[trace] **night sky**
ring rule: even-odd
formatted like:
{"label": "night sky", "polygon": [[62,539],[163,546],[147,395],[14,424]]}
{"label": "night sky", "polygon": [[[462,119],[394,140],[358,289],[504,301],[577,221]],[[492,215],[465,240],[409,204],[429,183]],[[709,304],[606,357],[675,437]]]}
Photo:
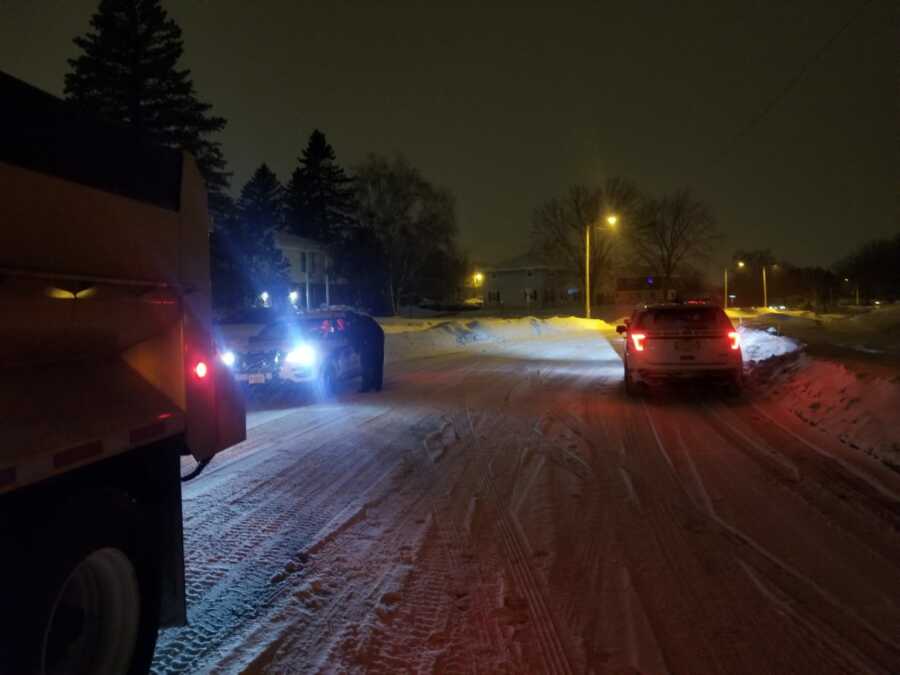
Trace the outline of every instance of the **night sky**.
{"label": "night sky", "polygon": [[[897,232],[897,79],[898,14],[892,0],[873,0],[862,15],[809,70],[791,94],[742,139],[734,138],[859,6],[861,1],[619,2],[544,3],[544,7],[485,7],[486,2],[423,3],[184,0],[163,3],[185,32],[185,66],[191,68],[199,95],[230,121],[221,139],[234,176],[234,192],[263,160],[285,181],[312,128],[324,130],[343,164],[351,166],[370,152],[404,154],[431,179],[455,192],[463,244],[477,261],[502,259],[527,248],[531,209],[573,182],[590,182],[615,173],[630,176],[647,190],[663,192],[688,183],[713,204],[727,238],[722,253],[738,247],[768,247],[797,264],[828,264],[868,238]],[[60,95],[74,36],[85,31],[97,0],[0,0],[0,69]]]}

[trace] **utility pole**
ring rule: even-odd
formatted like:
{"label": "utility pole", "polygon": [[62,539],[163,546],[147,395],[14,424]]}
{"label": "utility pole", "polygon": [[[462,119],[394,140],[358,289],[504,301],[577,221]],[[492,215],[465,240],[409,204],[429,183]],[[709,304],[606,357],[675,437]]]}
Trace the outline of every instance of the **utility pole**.
{"label": "utility pole", "polygon": [[728,269],[726,266],[724,269],[724,309],[728,309]]}
{"label": "utility pole", "polygon": [[585,260],[585,315],[587,319],[591,319],[590,274],[590,233],[591,225],[586,225],[585,240],[586,253]]}
{"label": "utility pole", "polygon": [[766,265],[762,265],[762,279],[763,301],[763,307],[768,308],[767,293]]}
{"label": "utility pole", "polygon": [[306,311],[309,312],[310,310],[310,293],[309,272],[308,268],[305,273],[305,299]]}
{"label": "utility pole", "polygon": [[325,300],[326,306],[331,306],[330,299],[330,289],[329,276],[326,272],[325,279]]}

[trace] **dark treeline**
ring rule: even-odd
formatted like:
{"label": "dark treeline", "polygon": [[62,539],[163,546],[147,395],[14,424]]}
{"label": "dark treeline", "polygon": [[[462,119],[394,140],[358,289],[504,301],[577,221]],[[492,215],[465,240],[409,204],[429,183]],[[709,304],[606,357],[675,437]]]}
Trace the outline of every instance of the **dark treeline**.
{"label": "dark treeline", "polygon": [[762,290],[762,272],[765,267],[769,306],[782,304],[818,311],[827,311],[843,304],[865,304],[894,302],[900,299],[900,233],[890,238],[872,240],[862,245],[858,249],[829,268],[818,266],[797,266],[788,261],[778,259],[770,249],[734,251],[730,267],[731,273],[729,286],[736,296],[736,303],[742,305],[761,305],[763,301]]}
{"label": "dark treeline", "polygon": [[329,267],[326,271],[338,284],[339,301],[382,311],[397,311],[401,304],[419,301],[423,298],[451,298],[465,273],[465,262],[456,245],[457,231],[453,196],[446,190],[434,186],[402,157],[390,159],[372,155],[354,169],[352,177],[337,163],[335,153],[322,131],[314,130],[286,186],[282,186],[266,164],[262,164],[242,188],[240,197],[213,229],[213,276],[219,306],[237,307],[253,304],[263,289],[278,298],[287,298],[288,264],[275,242],[275,234],[281,230],[319,243],[329,252]]}
{"label": "dark treeline", "polygon": [[290,267],[276,243],[276,232],[283,231],[312,240],[328,253],[328,274],[335,283],[337,299],[383,313],[426,297],[443,301],[454,294],[464,276],[465,260],[457,246],[457,227],[453,195],[434,185],[404,159],[370,156],[350,172],[341,167],[324,133],[316,129],[311,135],[285,185],[263,162],[243,187],[236,201],[228,193],[230,178],[217,134],[226,126],[225,118],[212,114],[212,106],[198,98],[189,70],[180,66],[184,47],[180,28],[156,0],[101,0],[87,33],[74,39],[80,53],[68,62],[71,68],[65,79],[66,98],[108,120],[126,125],[142,138],[192,153],[208,186],[211,220],[211,261],[215,304],[221,308],[253,305],[263,289],[278,299],[287,297]]}
{"label": "dark treeline", "polygon": [[[531,233],[532,250],[548,263],[570,271],[582,279],[589,264],[591,297],[597,300],[597,290],[602,282],[611,282],[619,273],[634,276],[648,275],[659,278],[663,289],[693,290],[702,286],[698,266],[707,261],[720,237],[714,215],[708,205],[687,188],[681,188],[670,194],[659,196],[647,194],[626,178],[612,177],[593,185],[574,185],[564,194],[547,201],[534,210]],[[590,235],[590,261],[586,255],[588,231]]]}

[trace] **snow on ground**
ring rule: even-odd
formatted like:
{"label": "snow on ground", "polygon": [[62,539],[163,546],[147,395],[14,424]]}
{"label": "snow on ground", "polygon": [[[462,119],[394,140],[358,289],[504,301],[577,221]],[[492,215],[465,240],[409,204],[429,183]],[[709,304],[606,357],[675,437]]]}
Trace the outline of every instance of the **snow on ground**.
{"label": "snow on ground", "polygon": [[379,320],[386,332],[385,361],[389,363],[410,359],[427,357],[461,351],[473,346],[496,345],[512,341],[535,338],[550,334],[557,334],[568,331],[612,331],[612,326],[603,321],[568,317],[539,318],[527,317],[513,319],[505,318],[449,319],[445,320],[383,319]]}
{"label": "snow on ground", "polygon": [[[754,360],[761,348],[761,355],[777,357],[757,364],[754,375],[758,390],[811,426],[857,450],[861,450],[900,471],[900,364],[895,358],[900,352],[900,306],[887,306],[868,311],[839,315],[818,315],[808,312],[734,312],[735,317],[743,320],[742,332],[746,352]],[[803,344],[805,353],[792,359],[790,350],[780,353],[778,343],[767,344],[774,339]],[[793,339],[771,334],[783,332],[792,335]],[[750,329],[752,325],[768,331]]]}
{"label": "snow on ground", "polygon": [[[831,441],[770,401],[721,399],[717,394],[681,392],[629,399],[622,390],[621,342],[610,327],[573,320],[504,322],[482,320],[442,322],[416,332],[405,353],[430,356],[393,362],[381,395],[344,392],[332,401],[305,400],[289,413],[254,426],[246,443],[183,488],[190,626],[161,633],[154,672],[281,673],[331,672],[532,673],[897,672],[900,570],[900,476],[861,453]],[[779,351],[778,340],[745,332],[757,355]],[[787,364],[786,354],[763,362]]]}
{"label": "snow on ground", "polygon": [[743,358],[746,364],[755,364],[775,357],[779,357],[797,351],[800,347],[797,341],[787,337],[763,330],[747,328],[742,326],[738,330],[741,336],[741,343]]}
{"label": "snow on ground", "polygon": [[[251,426],[248,441],[216,459],[202,476],[183,486],[190,626],[162,632],[153,672],[282,673],[331,672],[531,673],[898,672],[900,476],[863,453],[833,441],[781,407],[794,388],[805,402],[865,393],[845,375],[843,393],[784,337],[742,328],[755,386],[739,401],[689,390],[629,399],[622,388],[621,343],[610,324],[573,319],[521,320],[450,320],[388,333],[394,356],[382,394],[342,393],[331,402],[298,397],[264,404],[288,410]],[[766,379],[775,391],[770,399],[759,398]]]}
{"label": "snow on ground", "polygon": [[761,328],[774,327],[780,332],[797,338],[810,345],[813,349],[831,347],[875,355],[884,354],[893,357],[900,357],[900,305],[883,305],[869,308],[856,308],[844,313],[819,314],[807,311],[751,310],[728,310],[729,316],[746,325]]}
{"label": "snow on ground", "polygon": [[762,368],[758,374],[759,390],[814,428],[835,438],[855,449],[861,450],[900,471],[900,371],[888,371],[887,375],[880,369],[871,369],[803,355],[797,359],[784,361],[776,360]]}

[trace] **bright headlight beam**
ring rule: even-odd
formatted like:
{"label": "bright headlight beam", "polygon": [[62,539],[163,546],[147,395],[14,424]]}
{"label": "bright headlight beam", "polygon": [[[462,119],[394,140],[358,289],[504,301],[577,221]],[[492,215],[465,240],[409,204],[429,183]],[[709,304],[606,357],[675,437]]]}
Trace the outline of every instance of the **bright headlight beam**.
{"label": "bright headlight beam", "polygon": [[227,351],[220,354],[220,358],[223,363],[228,367],[233,367],[236,361],[236,355],[231,351]]}
{"label": "bright headlight beam", "polygon": [[316,359],[316,351],[310,344],[302,344],[297,346],[287,354],[285,358],[286,362],[303,366],[312,366]]}

